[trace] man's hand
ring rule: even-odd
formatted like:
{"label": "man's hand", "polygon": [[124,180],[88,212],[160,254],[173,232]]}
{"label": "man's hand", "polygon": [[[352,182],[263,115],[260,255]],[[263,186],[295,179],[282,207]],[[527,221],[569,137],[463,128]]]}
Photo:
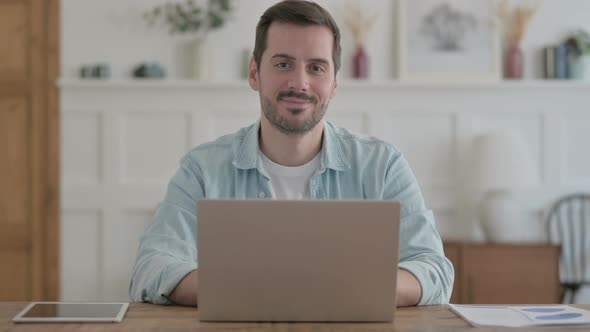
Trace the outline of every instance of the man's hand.
{"label": "man's hand", "polygon": [[184,277],[169,296],[169,299],[178,304],[189,306],[197,306],[197,291],[198,269],[191,272]]}
{"label": "man's hand", "polygon": [[400,307],[409,306],[413,306],[417,305],[420,301],[422,294],[422,289],[420,283],[414,275],[408,271],[403,269],[398,269],[397,284],[397,306]]}
{"label": "man's hand", "polygon": [[[409,272],[400,268],[398,271],[397,294],[397,307],[408,306],[413,306],[418,304],[421,298],[422,292],[421,286],[418,280]],[[198,270],[194,270],[184,277],[170,295],[169,298],[176,303],[189,306],[197,306],[197,290]]]}

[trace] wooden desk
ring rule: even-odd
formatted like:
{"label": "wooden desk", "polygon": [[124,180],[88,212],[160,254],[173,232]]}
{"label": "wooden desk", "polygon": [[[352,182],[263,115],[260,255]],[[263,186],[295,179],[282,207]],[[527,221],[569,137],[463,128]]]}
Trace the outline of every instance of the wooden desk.
{"label": "wooden desk", "polygon": [[[17,313],[25,307],[26,303],[5,302],[0,304],[0,331],[79,331],[83,332],[100,331],[222,331],[264,331],[291,332],[298,331],[303,332],[358,331],[414,331],[419,332],[438,331],[474,331],[472,327],[454,314],[444,305],[437,306],[404,308],[398,309],[394,324],[369,323],[360,324],[356,323],[345,324],[341,323],[297,323],[293,324],[279,323],[203,323],[199,322],[196,309],[184,307],[167,307],[148,304],[131,304],[124,321],[117,324],[110,323],[30,324],[14,324],[11,320]],[[538,332],[540,329],[513,329],[520,332]],[[563,329],[543,329],[543,332],[550,331],[563,331]],[[590,305],[580,305],[579,307],[590,310]],[[583,329],[575,329],[575,331],[590,331],[590,327]],[[491,331],[494,329],[479,329],[476,331]]]}

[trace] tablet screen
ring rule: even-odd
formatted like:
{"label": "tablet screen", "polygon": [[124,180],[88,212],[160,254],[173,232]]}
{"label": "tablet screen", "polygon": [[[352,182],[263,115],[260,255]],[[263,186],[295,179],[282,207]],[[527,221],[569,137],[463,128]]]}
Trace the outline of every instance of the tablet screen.
{"label": "tablet screen", "polygon": [[15,320],[26,321],[36,321],[40,320],[47,321],[51,320],[60,321],[120,321],[125,313],[128,303],[75,303],[69,302],[59,303],[53,302],[51,303],[32,303],[19,314]]}
{"label": "tablet screen", "polygon": [[103,318],[116,317],[121,308],[121,304],[101,303],[95,303],[91,304],[87,303],[66,304],[46,303],[36,303],[23,317],[29,318],[32,317],[57,318],[65,318],[69,317],[76,318],[82,318],[86,317],[91,318]]}

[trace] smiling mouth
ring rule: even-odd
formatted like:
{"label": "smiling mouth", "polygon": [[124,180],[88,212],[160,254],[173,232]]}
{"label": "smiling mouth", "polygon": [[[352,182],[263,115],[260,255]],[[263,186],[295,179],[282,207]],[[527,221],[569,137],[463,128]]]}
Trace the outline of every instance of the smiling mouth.
{"label": "smiling mouth", "polygon": [[315,97],[308,95],[304,93],[300,93],[293,91],[284,91],[279,93],[278,97],[278,101],[282,102],[288,105],[291,105],[295,107],[301,107],[305,106],[309,104],[315,104],[317,101]]}
{"label": "smiling mouth", "polygon": [[311,101],[303,99],[288,97],[284,98],[281,98],[280,101],[281,101],[288,104],[299,105],[303,105],[310,104],[311,102]]}
{"label": "smiling mouth", "polygon": [[312,102],[308,100],[306,100],[295,98],[281,98],[280,101],[283,104],[287,111],[296,116],[305,112],[312,104]]}

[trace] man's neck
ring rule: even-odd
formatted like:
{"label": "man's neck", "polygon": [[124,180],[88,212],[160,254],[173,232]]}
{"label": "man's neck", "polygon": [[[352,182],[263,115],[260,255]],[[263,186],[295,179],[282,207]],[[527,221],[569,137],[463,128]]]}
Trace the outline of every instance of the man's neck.
{"label": "man's neck", "polygon": [[302,135],[286,135],[275,128],[263,116],[261,120],[261,124],[259,140],[260,149],[268,159],[280,165],[290,167],[295,167],[305,165],[315,157],[320,151],[322,147],[322,143],[324,128],[324,120],[320,121],[312,130]]}

